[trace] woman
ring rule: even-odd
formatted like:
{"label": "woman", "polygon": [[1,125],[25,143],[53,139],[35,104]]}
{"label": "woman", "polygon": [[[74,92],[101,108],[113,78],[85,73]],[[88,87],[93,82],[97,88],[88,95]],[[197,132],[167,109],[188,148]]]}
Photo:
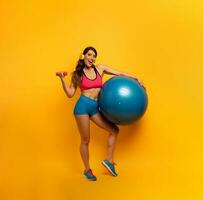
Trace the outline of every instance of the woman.
{"label": "woman", "polygon": [[79,59],[75,70],[72,74],[71,84],[68,88],[64,79],[68,72],[58,72],[56,73],[60,78],[62,82],[63,88],[66,94],[69,98],[73,97],[75,93],[77,88],[79,87],[81,91],[81,95],[76,104],[74,110],[74,114],[81,137],[80,150],[81,157],[85,167],[84,174],[88,180],[94,181],[98,178],[93,174],[89,162],[89,149],[88,149],[90,138],[90,120],[103,129],[104,129],[109,133],[107,145],[107,155],[106,159],[101,162],[107,170],[114,176],[117,176],[113,155],[115,149],[116,139],[119,132],[119,128],[114,124],[110,122],[105,118],[101,115],[98,109],[98,99],[99,93],[102,87],[102,76],[105,74],[109,74],[119,76],[127,76],[139,80],[132,75],[112,69],[112,68],[102,65],[94,65],[97,54],[96,48],[90,47],[85,48],[82,55],[83,57]]}

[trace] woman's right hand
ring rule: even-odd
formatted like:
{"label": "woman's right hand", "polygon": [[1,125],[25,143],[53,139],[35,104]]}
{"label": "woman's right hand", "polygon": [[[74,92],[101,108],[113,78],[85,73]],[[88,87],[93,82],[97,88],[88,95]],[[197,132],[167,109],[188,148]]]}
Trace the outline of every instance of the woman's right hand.
{"label": "woman's right hand", "polygon": [[56,76],[59,76],[61,78],[67,76],[68,73],[64,71],[60,72],[56,72]]}

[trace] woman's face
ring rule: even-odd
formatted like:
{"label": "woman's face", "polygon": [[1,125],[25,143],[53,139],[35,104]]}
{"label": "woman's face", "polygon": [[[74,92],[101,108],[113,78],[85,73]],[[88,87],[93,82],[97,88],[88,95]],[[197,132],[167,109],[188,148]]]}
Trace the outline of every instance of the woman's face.
{"label": "woman's face", "polygon": [[96,55],[93,50],[89,50],[84,56],[84,60],[85,64],[87,67],[91,67],[94,62],[95,62],[96,56]]}

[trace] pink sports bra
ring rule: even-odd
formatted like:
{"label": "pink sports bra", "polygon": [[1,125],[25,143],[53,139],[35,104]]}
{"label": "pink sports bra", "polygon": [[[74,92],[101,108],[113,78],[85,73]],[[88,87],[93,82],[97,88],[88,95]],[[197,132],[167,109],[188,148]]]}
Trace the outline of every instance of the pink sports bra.
{"label": "pink sports bra", "polygon": [[95,79],[89,79],[84,72],[83,70],[83,73],[81,82],[80,87],[81,91],[82,90],[94,88],[101,88],[103,86],[102,82],[102,78],[98,71],[97,71],[96,67],[93,67],[96,75]]}

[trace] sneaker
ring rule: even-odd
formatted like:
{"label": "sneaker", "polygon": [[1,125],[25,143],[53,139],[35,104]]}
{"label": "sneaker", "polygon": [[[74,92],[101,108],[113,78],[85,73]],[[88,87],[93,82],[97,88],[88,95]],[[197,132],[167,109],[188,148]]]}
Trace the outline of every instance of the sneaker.
{"label": "sneaker", "polygon": [[103,160],[102,163],[107,170],[114,176],[115,176],[119,175],[115,172],[115,166],[114,168],[115,163],[112,163],[108,160]]}
{"label": "sneaker", "polygon": [[91,169],[87,170],[89,171],[84,171],[83,175],[89,180],[92,181],[96,181],[97,180],[96,176],[94,176]]}

